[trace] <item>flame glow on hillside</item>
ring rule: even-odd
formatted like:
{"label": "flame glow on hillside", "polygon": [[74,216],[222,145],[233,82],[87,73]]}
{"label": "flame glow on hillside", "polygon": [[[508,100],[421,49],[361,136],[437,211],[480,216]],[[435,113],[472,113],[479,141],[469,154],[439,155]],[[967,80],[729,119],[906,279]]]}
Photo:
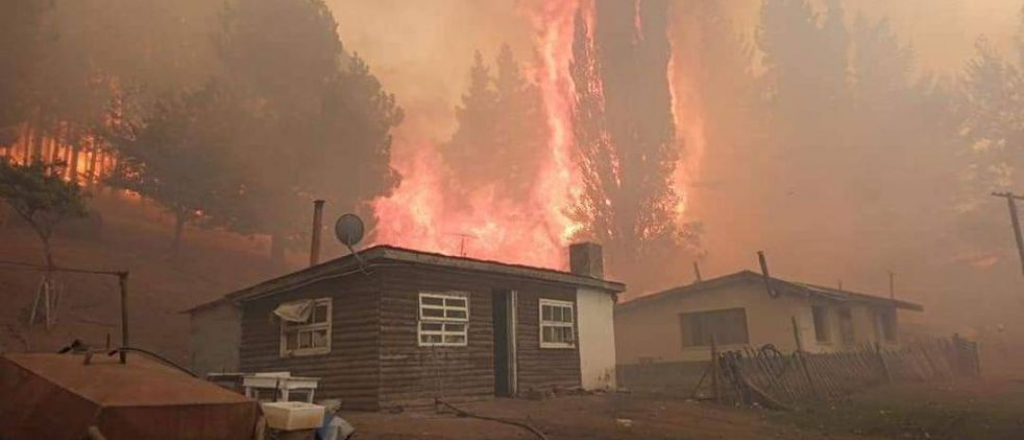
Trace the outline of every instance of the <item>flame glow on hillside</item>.
{"label": "flame glow on hillside", "polygon": [[[422,144],[410,150],[414,153],[393,156],[392,164],[405,178],[392,196],[375,201],[373,207],[379,221],[376,231],[376,242],[444,253],[560,269],[566,267],[567,254],[565,248],[584,226],[567,214],[581,193],[581,175],[574,159],[573,108],[575,90],[570,70],[573,46],[574,20],[581,7],[590,29],[594,26],[594,9],[590,2],[585,1],[545,1],[525,2],[522,6],[535,31],[534,39],[538,63],[526,69],[541,91],[549,136],[543,164],[534,179],[529,196],[523,203],[497,197],[493,187],[474,188],[468,191],[468,200],[453,200],[457,191],[447,191],[446,183],[459,179],[445,179],[446,168],[435,144]],[[681,99],[675,99],[676,123],[692,114]],[[681,165],[677,184],[684,185],[690,182],[683,177],[691,168]],[[677,188],[683,200],[677,211],[681,219],[685,206],[685,192]],[[678,72],[670,68],[668,75],[677,82]]]}

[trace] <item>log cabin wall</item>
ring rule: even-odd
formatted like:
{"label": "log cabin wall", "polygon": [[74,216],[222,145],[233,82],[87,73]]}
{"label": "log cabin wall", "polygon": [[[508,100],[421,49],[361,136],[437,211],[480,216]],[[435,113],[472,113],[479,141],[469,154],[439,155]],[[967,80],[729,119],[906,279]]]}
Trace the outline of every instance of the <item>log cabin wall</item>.
{"label": "log cabin wall", "polygon": [[539,391],[547,391],[557,389],[576,389],[581,387],[580,358],[577,344],[574,348],[540,348],[540,318],[539,299],[547,299],[571,302],[574,304],[574,334],[578,336],[576,288],[544,286],[538,289],[526,288],[519,290],[517,314],[518,391],[524,393],[532,390]]}
{"label": "log cabin wall", "polygon": [[[316,398],[341,398],[344,409],[379,410],[380,366],[379,300],[380,282],[379,275],[354,274],[341,278],[326,280],[303,287],[297,290],[243,303],[242,332],[240,358],[242,371],[251,372],[290,371],[293,375],[319,377],[321,381]],[[280,303],[301,299],[313,299],[332,297],[331,315],[331,350],[327,354],[281,357],[280,323],[271,317],[273,311]]]}
{"label": "log cabin wall", "polygon": [[[518,389],[520,393],[580,388],[581,384],[578,348],[559,349],[539,348],[539,302],[540,298],[576,302],[576,288],[519,277],[403,263],[389,263],[373,268],[371,276],[356,274],[312,284],[297,290],[243,303],[240,359],[242,372],[290,371],[293,375],[321,377],[317,398],[341,398],[345,409],[375,410],[398,407],[424,407],[432,405],[436,396],[454,402],[494,397],[494,348],[491,302],[494,291],[513,290],[518,291],[517,324]],[[280,323],[271,318],[273,310],[284,301],[332,297],[331,351],[320,355],[282,357],[280,353]],[[468,344],[464,347],[420,347],[418,343],[418,295],[422,292],[451,292],[466,292],[469,298]]]}
{"label": "log cabin wall", "polygon": [[[435,397],[453,401],[482,399],[494,397],[494,371],[492,293],[499,290],[517,290],[519,296],[517,336],[518,340],[519,391],[580,387],[579,357],[577,349],[539,349],[539,297],[575,302],[575,288],[534,281],[530,279],[451,269],[399,264],[381,270],[382,283],[381,310],[381,407],[415,407],[432,405]],[[451,291],[466,292],[469,297],[468,345],[464,347],[419,347],[417,338],[418,296],[420,292],[447,292]]]}

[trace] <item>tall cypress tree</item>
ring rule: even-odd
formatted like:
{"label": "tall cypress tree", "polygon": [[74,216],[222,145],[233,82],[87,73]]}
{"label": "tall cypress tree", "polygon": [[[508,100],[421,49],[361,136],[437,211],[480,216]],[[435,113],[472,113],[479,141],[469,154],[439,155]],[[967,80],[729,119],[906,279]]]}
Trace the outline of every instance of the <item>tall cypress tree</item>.
{"label": "tall cypress tree", "polygon": [[582,16],[577,16],[572,74],[576,90],[575,134],[584,185],[583,197],[574,211],[575,215],[587,225],[585,234],[605,244],[608,249],[612,270],[644,289],[644,273],[651,273],[653,260],[667,265],[679,263],[675,258],[691,252],[684,244],[688,231],[677,223],[676,207],[679,200],[673,185],[679,154],[668,76],[670,46],[667,35],[667,2],[662,0],[644,0],[637,3],[600,0],[595,3],[595,28],[589,30]]}

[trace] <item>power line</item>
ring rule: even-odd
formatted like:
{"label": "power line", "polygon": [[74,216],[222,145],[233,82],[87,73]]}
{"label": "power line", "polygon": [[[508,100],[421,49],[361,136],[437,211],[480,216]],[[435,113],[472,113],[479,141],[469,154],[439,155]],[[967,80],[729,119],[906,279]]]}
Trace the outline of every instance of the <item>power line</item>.
{"label": "power line", "polygon": [[55,266],[50,267],[45,265],[12,261],[0,260],[0,266],[10,266],[39,271],[51,271],[71,273],[79,273],[99,275],[121,276],[127,274],[127,271],[115,271],[97,270],[70,268]]}

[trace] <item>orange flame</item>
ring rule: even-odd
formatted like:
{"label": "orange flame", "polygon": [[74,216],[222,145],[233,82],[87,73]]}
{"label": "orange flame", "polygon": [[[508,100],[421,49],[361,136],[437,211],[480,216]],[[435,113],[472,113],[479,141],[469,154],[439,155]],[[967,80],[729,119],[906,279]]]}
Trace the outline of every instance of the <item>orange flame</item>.
{"label": "orange flame", "polygon": [[468,200],[451,200],[455,192],[447,191],[442,173],[445,168],[435,145],[424,143],[407,155],[393,155],[392,165],[405,176],[399,188],[389,197],[376,200],[372,205],[379,220],[375,241],[431,251],[552,268],[566,268],[565,246],[583,226],[569,218],[567,211],[579,193],[579,176],[572,158],[573,143],[571,113],[573,86],[569,71],[571,60],[574,16],[577,9],[575,2],[538,2],[527,11],[536,30],[536,40],[540,63],[529,70],[542,93],[549,134],[546,159],[534,180],[530,195],[524,203],[498,197],[493,186],[468,190]]}
{"label": "orange flame", "polygon": [[[681,151],[673,179],[674,187],[678,200],[675,210],[677,224],[682,225],[688,220],[688,209],[690,205],[692,188],[700,177],[700,167],[706,151],[705,120],[703,114],[703,98],[699,88],[690,75],[699,60],[695,56],[698,52],[693,38],[672,38],[679,35],[679,30],[673,28],[678,25],[678,21],[672,20],[670,25],[669,34],[671,49],[667,71],[677,143]],[[690,42],[689,46],[678,43],[679,41]]]}

